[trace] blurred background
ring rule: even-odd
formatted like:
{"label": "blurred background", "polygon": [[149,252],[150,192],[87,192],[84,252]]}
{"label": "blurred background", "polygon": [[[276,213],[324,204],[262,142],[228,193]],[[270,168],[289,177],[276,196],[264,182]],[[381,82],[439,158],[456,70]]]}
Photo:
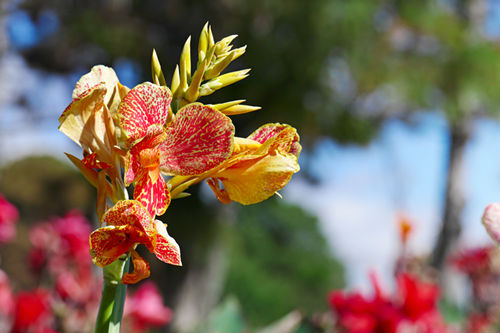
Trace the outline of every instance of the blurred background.
{"label": "blurred background", "polygon": [[446,267],[450,253],[490,243],[480,221],[484,206],[500,198],[500,125],[497,120],[500,102],[500,3],[492,0],[309,0],[255,0],[165,1],[143,0],[78,1],[2,0],[0,11],[0,193],[19,208],[21,218],[15,241],[0,248],[1,268],[15,281],[14,288],[30,288],[36,284],[24,262],[29,247],[28,232],[35,223],[77,208],[91,220],[95,219],[95,191],[65,159],[64,151],[80,156],[80,149],[57,129],[58,117],[70,102],[74,83],[96,63],[113,67],[122,83],[129,87],[151,79],[150,68],[151,51],[155,47],[168,83],[185,40],[191,34],[194,48],[203,25],[210,21],[216,40],[237,33],[236,46],[248,45],[246,54],[231,65],[231,69],[252,68],[250,77],[203,100],[208,103],[245,98],[248,104],[263,106],[258,112],[232,117],[239,136],[245,137],[264,122],[284,122],[298,129],[304,149],[300,158],[301,171],[282,192],[283,199],[273,198],[255,206],[221,205],[204,185],[193,190],[193,195],[172,205],[162,219],[169,224],[169,232],[181,246],[184,266],[178,269],[150,259],[152,275],[174,315],[171,329],[188,332],[205,320],[217,305],[231,294],[249,327],[262,327],[297,309],[308,315],[327,310],[326,294],[332,289],[368,287],[368,272],[373,269],[390,290],[395,263],[401,256],[400,221],[411,221],[412,235],[404,247],[431,267],[440,282],[446,281],[445,295],[456,304],[465,303],[465,281]]}

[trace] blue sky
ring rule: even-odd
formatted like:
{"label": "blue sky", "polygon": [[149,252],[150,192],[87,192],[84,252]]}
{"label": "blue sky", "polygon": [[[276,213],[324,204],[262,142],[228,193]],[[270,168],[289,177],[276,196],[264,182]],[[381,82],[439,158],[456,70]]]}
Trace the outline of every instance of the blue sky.
{"label": "blue sky", "polygon": [[[322,227],[334,250],[347,265],[350,286],[364,286],[368,283],[367,270],[376,269],[388,283],[392,280],[391,273],[399,248],[397,229],[397,216],[402,213],[410,218],[416,229],[409,243],[410,250],[417,255],[427,255],[431,249],[439,227],[443,206],[447,164],[446,155],[449,143],[447,124],[439,112],[417,113],[409,124],[398,120],[392,120],[386,123],[377,139],[367,147],[341,146],[330,140],[321,141],[312,153],[314,171],[322,180],[320,185],[314,186],[297,177],[292,182],[285,193],[285,198],[293,201],[319,216]],[[500,140],[500,123],[490,119],[478,119],[473,125],[474,133],[466,149],[463,178],[465,194],[467,201],[463,216],[464,229],[460,242],[462,247],[467,248],[489,243],[489,239],[480,222],[483,209],[489,202],[500,201],[500,156],[495,152]]]}

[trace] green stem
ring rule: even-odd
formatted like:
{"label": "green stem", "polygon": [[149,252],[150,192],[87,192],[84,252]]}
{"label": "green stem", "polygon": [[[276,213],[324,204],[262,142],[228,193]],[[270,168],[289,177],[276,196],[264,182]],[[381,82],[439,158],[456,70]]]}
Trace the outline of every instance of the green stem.
{"label": "green stem", "polygon": [[119,333],[122,318],[127,286],[121,282],[123,274],[128,271],[130,261],[129,259],[129,255],[124,255],[114,262],[103,268],[103,274],[104,278],[103,283],[103,287],[101,301],[95,327],[95,333]]}

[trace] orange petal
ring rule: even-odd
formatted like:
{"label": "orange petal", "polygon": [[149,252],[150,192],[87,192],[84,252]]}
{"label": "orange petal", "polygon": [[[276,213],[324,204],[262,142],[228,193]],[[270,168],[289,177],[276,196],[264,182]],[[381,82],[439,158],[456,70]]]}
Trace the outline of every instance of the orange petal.
{"label": "orange petal", "polygon": [[164,126],[168,115],[168,110],[172,97],[170,90],[166,87],[153,84],[148,81],[137,86],[130,90],[121,103],[118,108],[117,113],[120,125],[126,133],[129,139],[128,145],[146,136],[148,132],[148,128],[153,125]]}
{"label": "orange petal", "polygon": [[225,189],[220,187],[219,180],[217,179],[211,178],[207,180],[207,183],[213,191],[219,201],[224,204],[228,204],[232,201],[227,192]]}
{"label": "orange petal", "polygon": [[143,205],[139,202],[135,200],[120,200],[111,208],[106,212],[102,221],[108,225],[119,226],[128,226],[132,227],[139,232],[145,234],[148,240],[139,241],[147,246],[154,248],[154,244],[156,240],[156,229],[151,216]]}
{"label": "orange petal", "polygon": [[157,258],[162,261],[169,264],[181,266],[180,248],[174,239],[167,232],[165,224],[158,220],[155,220],[156,227],[157,231],[157,241],[156,246],[154,252]]}
{"label": "orange petal", "polygon": [[138,235],[131,226],[121,226],[117,227],[113,226],[106,226],[98,229],[92,232],[89,239],[90,245],[90,250],[94,263],[99,266],[103,267],[113,262],[129,250],[136,240]]}
{"label": "orange petal", "polygon": [[234,131],[234,127],[230,119],[214,108],[198,103],[193,103],[186,106],[177,112],[174,119],[166,128],[166,140],[160,145],[161,155],[161,170],[167,174],[180,175],[195,175],[200,174],[220,164],[230,156],[232,151]]}
{"label": "orange petal", "polygon": [[131,259],[133,267],[132,273],[125,273],[122,278],[122,282],[125,284],[134,284],[140,281],[149,277],[150,273],[149,265],[146,260],[139,255],[135,250],[131,250]]}

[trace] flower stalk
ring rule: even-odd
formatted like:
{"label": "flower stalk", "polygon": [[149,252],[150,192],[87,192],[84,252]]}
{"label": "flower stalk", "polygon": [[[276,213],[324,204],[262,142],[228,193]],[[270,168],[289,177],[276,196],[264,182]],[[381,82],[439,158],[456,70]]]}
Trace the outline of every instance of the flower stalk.
{"label": "flower stalk", "polygon": [[124,255],[117,260],[103,268],[103,285],[101,301],[97,317],[95,329],[95,333],[119,333],[120,329],[126,295],[127,285],[121,282],[125,272],[128,272],[130,261],[130,255]]}

